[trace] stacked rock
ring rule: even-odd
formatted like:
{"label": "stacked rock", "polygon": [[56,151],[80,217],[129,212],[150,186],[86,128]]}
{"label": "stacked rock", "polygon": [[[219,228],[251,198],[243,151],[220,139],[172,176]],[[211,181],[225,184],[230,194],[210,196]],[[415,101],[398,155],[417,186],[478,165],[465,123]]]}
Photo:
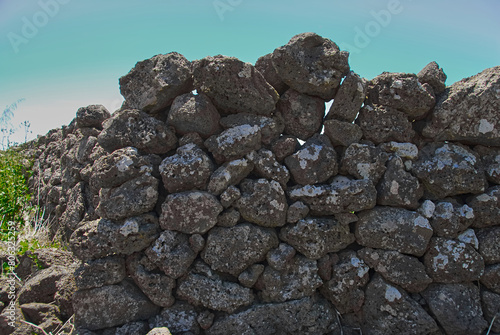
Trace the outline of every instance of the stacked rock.
{"label": "stacked rock", "polygon": [[[121,109],[110,116],[102,107],[91,106],[81,109],[60,151],[67,157],[63,169],[37,171],[48,183],[40,189],[48,190],[52,203],[65,194],[57,212],[74,254],[83,262],[75,274],[78,291],[74,296],[75,320],[83,333],[116,334],[129,328],[140,334],[165,326],[174,334],[341,334],[360,330],[366,334],[481,334],[500,310],[500,67],[491,68],[446,88],[446,76],[436,63],[430,63],[418,74],[384,73],[369,82],[350,70],[347,52],[341,51],[335,43],[310,32],[293,37],[288,44],[259,59],[254,67],[235,58],[218,55],[191,62],[176,52],[141,61],[119,81],[125,101]],[[45,162],[53,149],[49,143],[39,156]],[[72,174],[71,183],[64,184],[64,175]],[[333,100],[325,116],[325,103]],[[498,321],[492,329],[500,332]]]}

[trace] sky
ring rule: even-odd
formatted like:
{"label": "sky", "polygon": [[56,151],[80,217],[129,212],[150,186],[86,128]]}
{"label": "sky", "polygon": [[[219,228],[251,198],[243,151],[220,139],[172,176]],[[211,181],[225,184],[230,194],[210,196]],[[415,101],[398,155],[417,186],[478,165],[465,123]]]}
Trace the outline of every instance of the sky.
{"label": "sky", "polygon": [[[71,122],[79,107],[101,103],[111,112],[118,109],[124,101],[119,92],[118,79],[129,72],[136,62],[161,54],[177,51],[190,60],[221,54],[232,56],[253,64],[260,57],[287,43],[292,36],[304,32],[314,32],[337,43],[341,49],[350,52],[349,62],[352,70],[369,80],[384,71],[418,73],[428,62],[437,61],[448,76],[447,85],[500,64],[500,1],[494,0],[285,0],[0,0],[0,112],[22,98],[14,112],[13,127],[29,120],[32,134],[28,134],[28,139]],[[12,139],[22,141],[26,135],[23,128]]]}

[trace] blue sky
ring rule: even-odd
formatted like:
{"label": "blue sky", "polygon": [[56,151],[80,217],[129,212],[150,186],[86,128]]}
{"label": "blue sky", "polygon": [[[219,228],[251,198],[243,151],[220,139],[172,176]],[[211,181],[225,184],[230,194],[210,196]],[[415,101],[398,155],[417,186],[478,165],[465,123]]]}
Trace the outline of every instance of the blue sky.
{"label": "blue sky", "polygon": [[295,34],[311,31],[333,40],[343,49],[351,52],[350,61],[351,68],[365,78],[370,79],[384,71],[416,73],[430,61],[436,60],[448,76],[447,85],[500,63],[500,0],[312,0],[308,1],[220,0],[26,0],[0,0],[0,111],[20,98],[25,98],[16,111],[14,125],[28,119],[35,136],[70,122],[79,107],[91,104],[103,104],[112,112],[121,105],[122,99],[119,93],[118,79],[132,68],[136,62],[158,54],[176,51],[193,60],[210,55],[223,54],[253,63],[261,56],[286,43]]}

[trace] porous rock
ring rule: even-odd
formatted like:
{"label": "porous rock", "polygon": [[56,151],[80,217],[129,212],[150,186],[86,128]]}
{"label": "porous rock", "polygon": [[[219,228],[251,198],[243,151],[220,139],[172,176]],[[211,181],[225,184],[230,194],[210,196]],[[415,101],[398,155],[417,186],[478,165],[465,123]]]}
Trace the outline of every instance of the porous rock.
{"label": "porous rock", "polygon": [[290,178],[290,174],[287,168],[279,163],[276,159],[272,151],[265,149],[261,149],[257,152],[252,152],[247,155],[248,160],[254,164],[254,173],[260,177],[279,182],[281,186],[285,188],[287,183]]}
{"label": "porous rock", "polygon": [[456,238],[468,228],[474,221],[475,213],[472,208],[467,205],[460,206],[457,202],[440,201],[435,204],[435,208],[432,216],[429,220],[436,236],[450,238]]}
{"label": "porous rock", "polygon": [[476,233],[479,243],[479,252],[483,258],[486,264],[491,264],[500,263],[500,226],[490,227],[492,228],[478,229]]}
{"label": "porous rock", "polygon": [[247,154],[254,150],[259,150],[261,147],[261,128],[258,126],[251,126],[247,124],[234,127],[227,129],[218,135],[214,135],[207,139],[204,143],[207,148],[213,155],[217,163],[221,163],[242,158]]}
{"label": "porous rock", "polygon": [[500,149],[492,147],[487,147],[479,145],[474,147],[474,151],[481,157],[481,162],[486,175],[487,180],[492,183],[496,184],[500,184]]}
{"label": "porous rock", "polygon": [[275,155],[278,162],[282,162],[286,157],[294,153],[300,146],[297,138],[289,135],[284,135],[274,142],[273,142],[271,146],[271,150]]}
{"label": "porous rock", "polygon": [[200,333],[200,327],[197,321],[198,313],[194,307],[183,301],[177,301],[173,306],[162,309],[161,313],[149,319],[149,327],[155,329],[166,327],[175,334],[187,334],[191,333],[196,335]]}
{"label": "porous rock", "polygon": [[211,175],[207,190],[214,195],[218,195],[225,191],[229,187],[238,184],[253,171],[254,165],[252,162],[245,158],[241,158],[223,164]]}
{"label": "porous rock", "polygon": [[341,161],[341,165],[340,172],[351,175],[359,179],[370,179],[375,185],[384,173],[386,169],[385,164],[388,158],[387,154],[379,148],[369,144],[365,144],[353,143],[346,149]]}
{"label": "porous rock", "polygon": [[494,186],[488,189],[487,189],[485,193],[469,197],[467,200],[467,205],[471,207],[473,211],[475,219],[472,225],[475,228],[482,228],[494,226],[499,225],[498,218],[500,215],[500,186]]}
{"label": "porous rock", "polygon": [[30,321],[47,332],[55,332],[62,327],[63,323],[60,319],[60,312],[58,307],[53,305],[40,303],[28,303],[20,306],[23,313]]}
{"label": "porous rock", "polygon": [[305,218],[309,213],[310,210],[309,207],[302,202],[301,201],[297,201],[295,202],[289,206],[287,214],[287,223],[295,223],[300,220]]}
{"label": "porous rock", "polygon": [[276,71],[272,62],[272,52],[271,54],[267,54],[258,58],[255,64],[255,68],[259,71],[270,85],[274,87],[278,94],[282,94],[289,88],[281,79]]}
{"label": "porous rock", "polygon": [[238,277],[238,282],[245,287],[250,288],[254,286],[260,276],[263,272],[265,268],[265,266],[261,264],[253,264],[241,273]]}
{"label": "porous rock", "polygon": [[229,207],[237,200],[241,197],[241,192],[238,187],[233,186],[229,186],[220,196],[220,201],[224,208],[228,208]]}
{"label": "porous rock", "polygon": [[289,267],[296,254],[296,250],[291,246],[285,243],[280,243],[278,247],[269,251],[266,256],[267,261],[269,266],[270,266],[276,270],[280,271],[285,270]]}
{"label": "porous rock", "polygon": [[500,294],[500,264],[493,264],[495,265],[490,265],[485,268],[484,274],[480,279],[480,283],[492,291],[496,293]]}
{"label": "porous rock", "polygon": [[438,64],[434,61],[427,64],[417,75],[418,81],[423,84],[429,84],[432,88],[436,96],[437,96],[444,92],[446,88],[446,84],[445,84],[447,77],[442,68],[440,68]]}
{"label": "porous rock", "polygon": [[326,120],[324,123],[324,132],[328,137],[334,147],[339,146],[347,147],[354,143],[358,142],[363,137],[363,133],[359,125],[347,122],[331,119],[333,120]]}
{"label": "porous rock", "polygon": [[74,274],[76,284],[79,290],[83,290],[100,287],[107,285],[119,284],[126,276],[125,261],[123,257],[117,256],[109,256],[111,257],[102,258],[95,260],[90,260],[81,264],[76,270]]}
{"label": "porous rock", "polygon": [[76,127],[81,128],[91,127],[93,128],[102,129],[102,125],[103,121],[110,117],[111,115],[105,107],[101,105],[91,105],[79,108],[76,114]]}
{"label": "porous rock", "polygon": [[275,111],[272,115],[268,116],[258,115],[246,113],[232,114],[225,117],[221,118],[220,123],[223,128],[226,129],[238,126],[246,125],[257,126],[261,129],[261,140],[264,145],[268,145],[278,139],[285,129],[285,121],[282,115],[279,111]]}
{"label": "porous rock", "polygon": [[484,289],[481,293],[481,298],[484,317],[489,325],[491,325],[491,331],[496,332],[500,332],[500,321],[499,317],[500,313],[500,295],[490,292]]}
{"label": "porous rock", "polygon": [[351,123],[355,120],[362,105],[365,100],[368,86],[366,80],[362,78],[351,70],[344,79],[337,93],[328,113],[325,118],[327,120],[331,120],[333,119],[343,121],[347,123]]}
{"label": "porous rock", "polygon": [[46,303],[51,303],[54,301],[54,297],[57,291],[57,285],[64,277],[71,276],[74,270],[74,267],[59,266],[55,265],[45,269],[41,270],[28,280],[19,291],[17,295],[17,298],[20,304],[24,304],[33,302]]}
{"label": "porous rock", "polygon": [[240,220],[241,216],[240,212],[233,207],[231,207],[224,211],[218,216],[217,221],[217,226],[224,227],[234,227]]}

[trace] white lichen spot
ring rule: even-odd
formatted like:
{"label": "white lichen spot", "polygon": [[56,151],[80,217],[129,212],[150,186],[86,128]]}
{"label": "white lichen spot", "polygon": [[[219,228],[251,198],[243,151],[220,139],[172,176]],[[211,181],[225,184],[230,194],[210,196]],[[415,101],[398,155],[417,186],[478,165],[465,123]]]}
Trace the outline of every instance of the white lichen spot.
{"label": "white lichen spot", "polygon": [[360,82],[358,82],[357,85],[357,91],[361,93],[365,92],[364,91],[364,87],[362,83]]}
{"label": "white lichen spot", "polygon": [[319,159],[319,155],[322,148],[321,146],[315,145],[311,145],[296,153],[295,155],[299,161],[299,162],[301,169],[306,169],[309,162],[314,161]]}
{"label": "white lichen spot", "polygon": [[478,196],[477,195],[476,199],[481,202],[487,202],[493,199],[492,198],[490,195],[486,194],[482,194]]}
{"label": "white lichen spot", "polygon": [[244,64],[243,69],[238,73],[238,77],[243,78],[250,78],[252,74],[252,69],[250,65],[251,64]]}
{"label": "white lichen spot", "polygon": [[306,185],[304,186],[290,191],[290,197],[294,198],[305,197],[316,197],[324,195],[327,191],[324,187],[312,185]]}
{"label": "white lichen spot", "polygon": [[396,288],[390,285],[387,285],[385,293],[385,299],[390,302],[393,302],[402,298],[402,296],[399,290]]}
{"label": "white lichen spot", "polygon": [[427,218],[431,218],[433,215],[435,211],[436,206],[435,205],[432,201],[428,200],[426,200],[421,206],[418,210],[418,212],[422,215]]}
{"label": "white lichen spot", "polygon": [[391,182],[390,193],[394,194],[398,194],[399,190],[399,183],[395,180],[394,180]]}
{"label": "white lichen spot", "polygon": [[428,220],[422,216],[418,216],[414,221],[414,224],[419,227],[433,231],[431,230],[433,230]]}
{"label": "white lichen spot", "polygon": [[119,232],[126,237],[132,234],[135,234],[139,232],[139,225],[137,221],[133,219],[128,219],[120,229]]}
{"label": "white lichen spot", "polygon": [[130,166],[131,165],[133,164],[133,160],[129,157],[128,156],[124,156],[116,165],[116,166],[120,172],[124,172],[128,170]]}
{"label": "white lichen spot", "polygon": [[448,202],[438,204],[437,210],[433,213],[435,217],[447,220],[449,220],[453,217],[454,207],[453,209],[453,204]]}
{"label": "white lichen spot", "polygon": [[270,202],[270,205],[277,209],[277,210],[282,211],[284,210],[285,205],[284,203],[280,203],[276,200],[275,199]]}
{"label": "white lichen spot", "polygon": [[399,89],[403,88],[403,84],[402,80],[396,80],[392,83],[391,87],[398,89]]}
{"label": "white lichen spot", "polygon": [[475,249],[478,249],[479,247],[479,242],[474,230],[472,229],[467,229],[467,230],[458,236],[458,240],[464,243],[472,245]]}
{"label": "white lichen spot", "polygon": [[463,205],[460,209],[460,215],[466,218],[467,219],[473,219],[474,217],[473,209],[467,205]]}
{"label": "white lichen spot", "polygon": [[481,134],[485,134],[493,131],[495,127],[494,124],[490,123],[489,121],[485,119],[481,119],[480,121],[478,130]]}
{"label": "white lichen spot", "polygon": [[432,262],[434,270],[440,269],[440,270],[444,269],[449,262],[448,257],[447,255],[443,255],[441,253],[434,257]]}
{"label": "white lichen spot", "polygon": [[370,175],[371,169],[371,165],[368,163],[358,163],[356,166],[357,171],[361,177],[362,176],[364,179],[368,179]]}
{"label": "white lichen spot", "polygon": [[394,97],[395,100],[401,100],[401,96],[397,94],[395,94]]}

